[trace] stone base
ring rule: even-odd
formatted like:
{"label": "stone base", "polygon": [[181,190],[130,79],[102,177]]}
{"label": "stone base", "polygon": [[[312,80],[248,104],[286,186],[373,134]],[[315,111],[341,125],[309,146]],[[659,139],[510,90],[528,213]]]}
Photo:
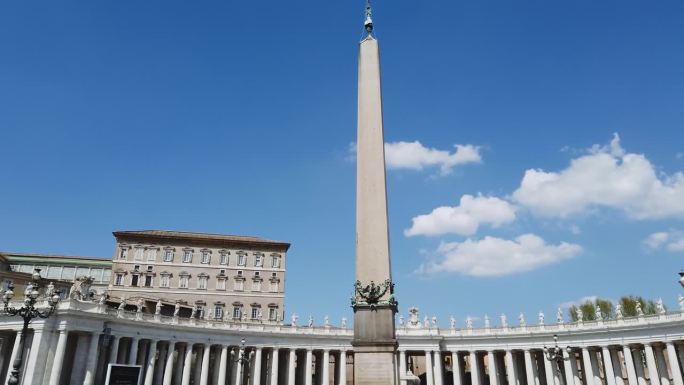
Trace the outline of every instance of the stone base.
{"label": "stone base", "polygon": [[393,351],[366,351],[362,348],[360,351],[355,348],[354,353],[354,385],[396,385],[398,382],[396,378],[397,371],[396,368],[396,356]]}

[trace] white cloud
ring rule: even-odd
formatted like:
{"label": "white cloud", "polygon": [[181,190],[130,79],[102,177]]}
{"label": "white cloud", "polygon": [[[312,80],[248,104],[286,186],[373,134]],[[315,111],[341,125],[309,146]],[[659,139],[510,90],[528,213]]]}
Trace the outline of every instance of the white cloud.
{"label": "white cloud", "polygon": [[414,217],[412,226],[404,232],[406,236],[426,235],[432,236],[450,233],[462,235],[470,235],[475,234],[481,225],[486,224],[497,227],[514,221],[516,216],[514,207],[507,201],[494,197],[463,195],[458,206],[453,207],[445,206],[434,209],[431,213]]}
{"label": "white cloud", "polygon": [[654,250],[659,250],[663,249],[672,252],[684,252],[684,233],[677,231],[670,231],[668,232],[657,232],[650,235],[643,241],[644,245],[649,249]]}
{"label": "white cloud", "polygon": [[501,276],[530,271],[543,266],[553,264],[574,257],[583,251],[580,245],[563,242],[557,245],[550,245],[537,235],[531,234],[524,234],[512,240],[497,238],[488,236],[480,240],[473,240],[469,239],[463,242],[442,243],[437,251],[444,258],[440,261],[421,266],[419,271],[425,273],[451,272],[480,277]]}
{"label": "white cloud", "polygon": [[593,295],[589,296],[586,296],[576,300],[574,300],[563,302],[558,305],[558,307],[567,309],[568,308],[572,306],[578,306],[587,302],[588,301],[594,303],[598,297],[599,296]]}
{"label": "white cloud", "polygon": [[665,232],[658,232],[650,235],[643,242],[648,248],[653,249],[658,249],[667,241],[669,237],[669,233]]}
{"label": "white cloud", "polygon": [[588,154],[572,160],[569,167],[558,172],[547,172],[540,169],[527,169],[518,189],[513,194],[514,201],[529,208],[535,214],[547,217],[559,217],[563,218],[598,207],[606,207],[621,210],[633,219],[653,219],[671,217],[684,217],[684,173],[678,172],[670,176],[658,176],[654,167],[644,155],[628,153],[621,147],[619,137],[616,133],[608,146],[593,145]]}
{"label": "white cloud", "polygon": [[385,156],[388,169],[401,169],[422,170],[426,168],[435,166],[439,167],[441,175],[448,175],[456,166],[471,163],[479,163],[482,161],[479,147],[471,145],[462,145],[458,144],[454,146],[456,150],[452,152],[425,147],[419,141],[409,142],[401,142],[385,143]]}
{"label": "white cloud", "polygon": [[670,251],[675,252],[680,252],[684,251],[684,238],[676,241],[672,242],[667,245],[667,249]]}

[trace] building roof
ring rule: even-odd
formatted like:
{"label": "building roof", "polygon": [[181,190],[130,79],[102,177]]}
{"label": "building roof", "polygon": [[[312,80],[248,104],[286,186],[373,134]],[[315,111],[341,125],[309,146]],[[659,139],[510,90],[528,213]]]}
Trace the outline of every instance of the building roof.
{"label": "building roof", "polygon": [[7,263],[22,262],[57,264],[89,265],[106,266],[111,267],[112,262],[110,258],[76,256],[53,255],[53,254],[26,253],[0,251],[0,259],[5,259]]}
{"label": "building roof", "polygon": [[138,231],[117,231],[113,232],[114,237],[151,238],[170,240],[203,241],[226,243],[265,245],[283,247],[287,250],[290,246],[290,243],[279,241],[266,239],[254,236],[233,235],[176,231],[154,230],[140,230]]}

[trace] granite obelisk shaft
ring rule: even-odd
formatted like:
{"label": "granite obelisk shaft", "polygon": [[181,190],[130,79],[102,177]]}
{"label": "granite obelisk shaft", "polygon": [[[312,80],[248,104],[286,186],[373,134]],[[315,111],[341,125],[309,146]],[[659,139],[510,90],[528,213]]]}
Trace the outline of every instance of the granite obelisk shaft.
{"label": "granite obelisk shaft", "polygon": [[396,384],[396,342],[394,324],[395,306],[391,281],[384,148],[383,120],[381,90],[379,49],[377,40],[370,34],[361,42],[359,51],[357,165],[356,262],[356,287],[354,309],[354,383],[359,385]]}

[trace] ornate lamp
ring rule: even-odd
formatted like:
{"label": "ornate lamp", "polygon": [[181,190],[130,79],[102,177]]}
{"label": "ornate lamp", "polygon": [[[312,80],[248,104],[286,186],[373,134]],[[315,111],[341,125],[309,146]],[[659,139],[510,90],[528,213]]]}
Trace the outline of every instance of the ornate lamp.
{"label": "ornate lamp", "polygon": [[8,315],[13,316],[18,315],[23,318],[23,326],[19,342],[18,353],[15,358],[7,385],[15,385],[19,384],[20,371],[26,335],[28,331],[28,326],[32,319],[37,318],[48,318],[54,311],[60,300],[60,290],[54,290],[54,286],[51,283],[46,290],[44,295],[48,304],[48,308],[42,311],[36,308],[35,306],[40,295],[39,290],[39,283],[41,279],[40,273],[40,269],[35,269],[31,276],[33,281],[28,283],[25,288],[23,305],[20,307],[11,307],[10,302],[14,296],[14,285],[10,282],[2,298],[4,306],[4,310]]}
{"label": "ornate lamp", "polygon": [[[560,368],[564,361],[569,359],[569,357],[563,357],[563,350],[558,344],[558,336],[554,334],[553,336],[554,342],[554,347],[548,348],[544,345],[543,349],[546,359],[552,362],[556,362],[556,370],[559,376],[561,383],[563,383],[563,378],[562,373]],[[569,346],[566,349],[569,355],[571,353],[571,349]]]}
{"label": "ornate lamp", "polygon": [[683,288],[684,286],[684,270],[683,270],[679,272],[679,276],[680,276],[679,280],[680,286],[681,284]]}

